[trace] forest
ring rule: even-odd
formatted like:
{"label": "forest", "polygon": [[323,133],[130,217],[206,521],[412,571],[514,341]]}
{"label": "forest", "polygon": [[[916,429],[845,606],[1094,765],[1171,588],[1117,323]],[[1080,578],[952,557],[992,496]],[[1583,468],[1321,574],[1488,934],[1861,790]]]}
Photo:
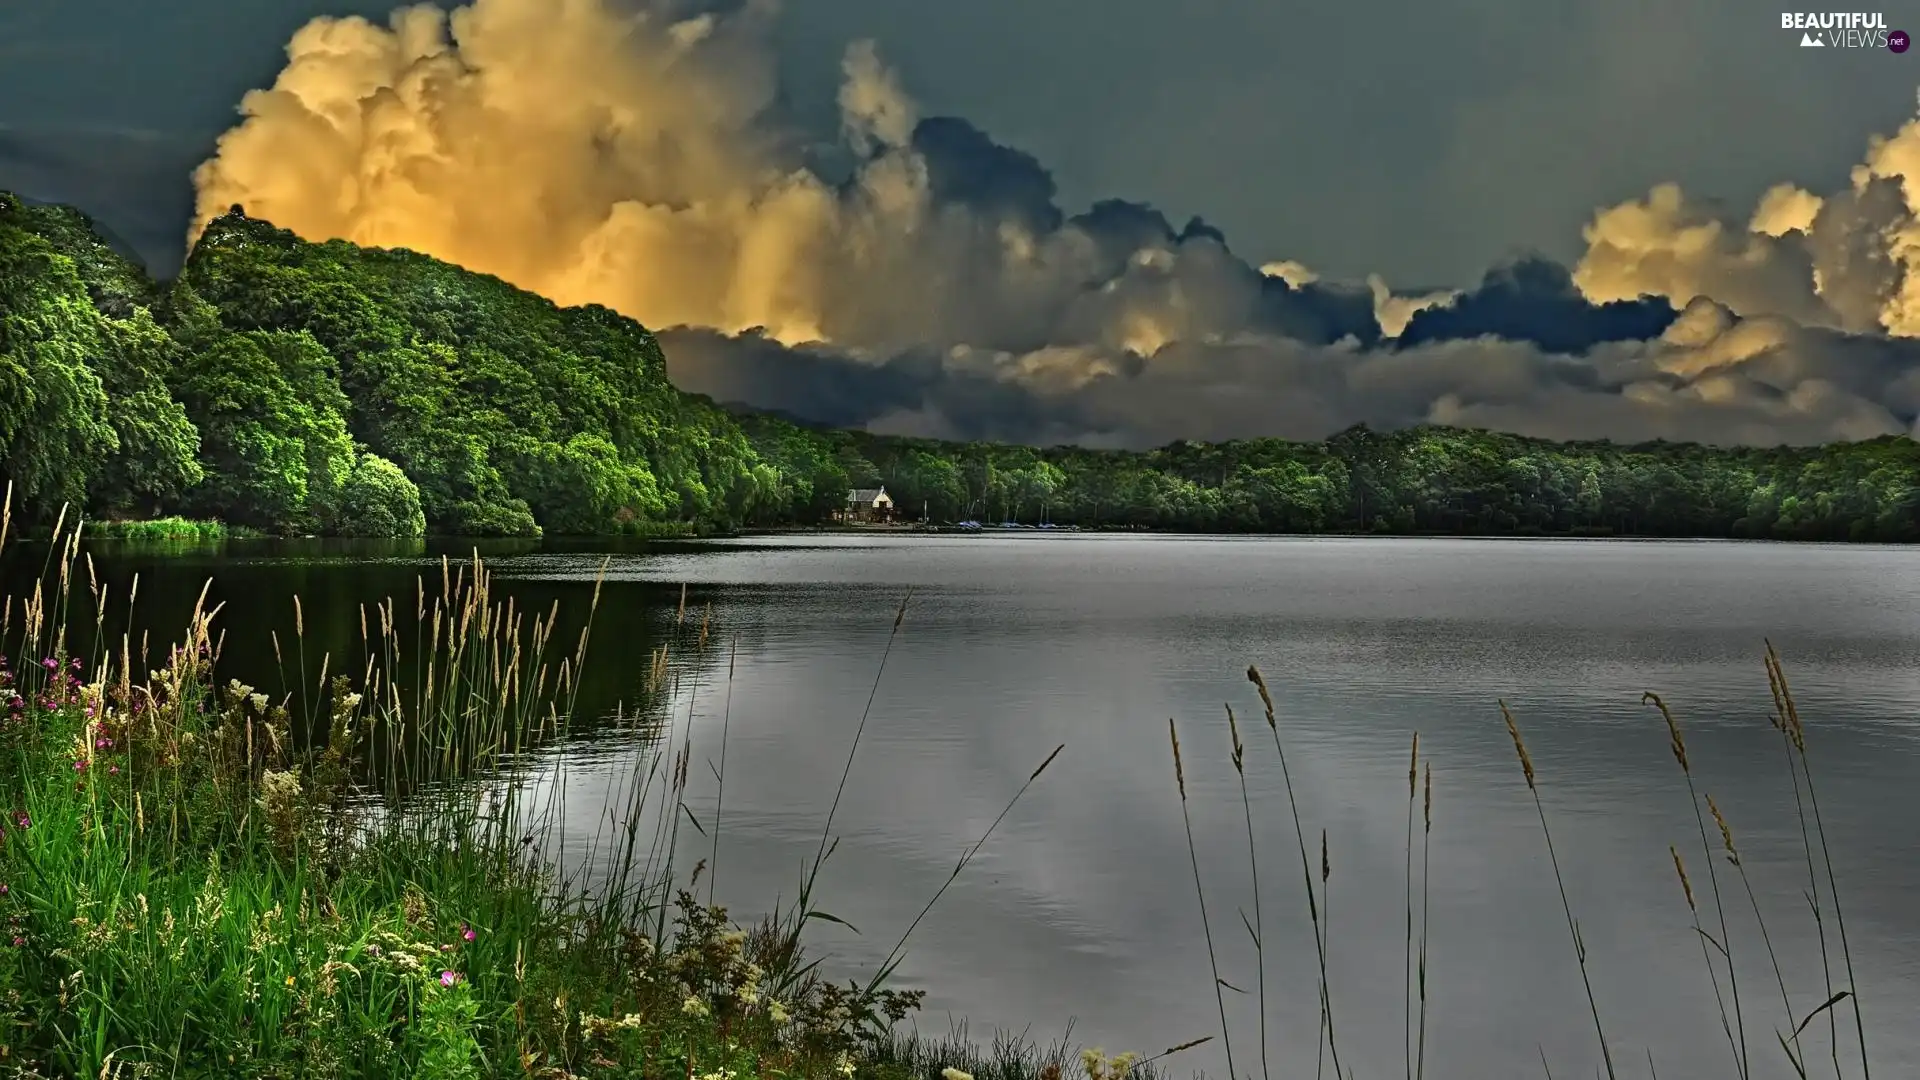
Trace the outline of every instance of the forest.
{"label": "forest", "polygon": [[282,534],[510,536],[712,533],[828,522],[851,488],[885,485],[905,519],[1213,532],[1642,536],[1905,542],[1920,539],[1920,449],[1905,436],[1813,447],[1725,448],[1686,443],[1558,443],[1485,431],[1429,427],[1382,432],[1356,427],[1317,442],[1258,439],[1215,444],[1177,443],[1143,452],[932,441],[826,429],[729,407],[673,388],[659,344],[644,327],[603,307],[564,308],[498,280],[412,253],[306,241],[235,209],[210,223],[175,281],[155,282],[77,210],[0,195],[0,477],[12,488],[16,514],[35,524],[74,507],[96,520],[132,521],[177,514]]}

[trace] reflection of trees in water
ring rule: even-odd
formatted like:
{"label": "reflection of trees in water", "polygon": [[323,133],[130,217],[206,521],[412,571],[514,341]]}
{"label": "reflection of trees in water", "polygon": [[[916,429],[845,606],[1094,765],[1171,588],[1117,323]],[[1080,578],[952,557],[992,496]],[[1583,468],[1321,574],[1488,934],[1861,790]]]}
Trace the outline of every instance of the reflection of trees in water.
{"label": "reflection of trees in water", "polygon": [[[412,719],[430,719],[398,739],[391,730],[368,753],[375,774],[399,764],[398,776],[366,775],[380,783],[441,772],[430,758],[454,763],[473,757],[477,735],[499,740],[519,754],[631,747],[664,729],[671,703],[684,686],[707,678],[723,660],[711,619],[713,591],[628,579],[598,580],[604,555],[569,550],[565,543],[328,540],[226,541],[201,544],[87,543],[68,612],[70,652],[87,656],[130,649],[145,669],[155,666],[181,635],[203,591],[220,645],[217,679],[237,679],[273,696],[285,696],[296,719],[296,739],[320,738],[328,708],[326,682],[347,676],[356,689],[377,689]],[[58,568],[49,566],[46,545],[15,545],[0,556],[0,593],[18,599],[31,594],[37,579],[52,587]],[[472,697],[453,704],[425,693],[430,680],[444,692],[449,633],[472,636],[484,629],[487,639],[470,641],[462,686]],[[517,663],[524,671],[492,722],[486,684]],[[485,627],[477,626],[470,606],[475,548],[488,573]],[[483,734],[448,724],[464,711],[481,723],[507,721],[507,726]],[[582,634],[590,631],[583,663],[578,653]]]}

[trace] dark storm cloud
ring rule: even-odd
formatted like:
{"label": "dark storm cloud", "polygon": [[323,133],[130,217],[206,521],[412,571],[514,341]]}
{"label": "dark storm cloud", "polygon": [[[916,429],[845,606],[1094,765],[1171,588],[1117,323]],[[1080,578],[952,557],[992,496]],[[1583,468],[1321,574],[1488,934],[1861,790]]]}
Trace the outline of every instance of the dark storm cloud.
{"label": "dark storm cloud", "polygon": [[181,259],[180,220],[192,206],[192,190],[180,181],[208,151],[212,143],[171,133],[127,130],[0,125],[0,190],[9,190],[33,199],[77,205],[93,216],[104,230],[113,233],[155,271],[169,274]]}
{"label": "dark storm cloud", "polygon": [[1578,354],[1601,342],[1644,340],[1660,336],[1678,315],[1668,300],[1659,297],[1591,304],[1575,288],[1570,271],[1559,264],[1536,255],[1490,270],[1477,287],[1460,294],[1450,303],[1417,311],[1396,342],[1401,348],[1439,341],[1488,337],[1529,342],[1548,352]]}

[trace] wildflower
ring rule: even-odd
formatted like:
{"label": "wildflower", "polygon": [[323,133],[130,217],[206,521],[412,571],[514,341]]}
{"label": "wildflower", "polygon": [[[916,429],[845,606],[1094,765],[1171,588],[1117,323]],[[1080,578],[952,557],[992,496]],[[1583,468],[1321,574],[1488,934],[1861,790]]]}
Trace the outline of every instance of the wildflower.
{"label": "wildflower", "polygon": [[775,1025],[784,1025],[789,1022],[790,1016],[782,1003],[776,1000],[768,999],[767,1008],[769,1017]]}
{"label": "wildflower", "polygon": [[4,896],[10,894],[10,886],[4,883],[0,883],[0,896]]}
{"label": "wildflower", "polygon": [[465,941],[470,942],[476,941],[477,933],[467,925],[463,923],[461,935]]}
{"label": "wildflower", "polygon": [[704,1018],[710,1015],[710,1011],[705,1002],[695,995],[689,995],[682,1004],[682,1012],[686,1015],[698,1018]]}
{"label": "wildflower", "polygon": [[443,970],[440,974],[439,981],[443,987],[451,988],[462,979],[460,975],[450,970]]}
{"label": "wildflower", "polygon": [[15,947],[20,947],[24,945],[26,940],[23,936],[15,935],[12,940],[12,945]]}
{"label": "wildflower", "polygon": [[972,1074],[953,1067],[947,1067],[942,1070],[942,1077],[946,1080],[974,1080]]}
{"label": "wildflower", "polygon": [[73,767],[76,772],[84,772],[88,766],[84,759],[76,759],[73,763]]}
{"label": "wildflower", "polygon": [[117,775],[120,771],[117,765],[111,765],[109,769],[109,775]]}
{"label": "wildflower", "polygon": [[28,829],[31,825],[31,820],[29,815],[23,811],[17,811],[15,815],[15,822],[17,827],[21,829]]}
{"label": "wildflower", "polygon": [[49,671],[55,671],[58,667],[58,663],[56,659],[49,657],[42,660],[42,666]]}
{"label": "wildflower", "polygon": [[852,1077],[855,1072],[855,1066],[851,1057],[843,1050],[838,1056],[835,1067],[837,1072],[846,1077]]}
{"label": "wildflower", "polygon": [[285,985],[289,988],[294,987],[296,981],[294,976],[290,975],[285,978]]}

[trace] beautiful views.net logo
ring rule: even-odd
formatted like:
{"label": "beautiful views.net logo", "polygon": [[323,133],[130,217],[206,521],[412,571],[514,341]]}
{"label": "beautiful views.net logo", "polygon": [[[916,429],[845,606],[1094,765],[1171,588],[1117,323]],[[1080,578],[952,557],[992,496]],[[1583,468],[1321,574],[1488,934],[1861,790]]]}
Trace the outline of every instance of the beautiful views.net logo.
{"label": "beautiful views.net logo", "polygon": [[1911,43],[1906,31],[1889,29],[1883,13],[1849,12],[1788,12],[1781,15],[1781,28],[1802,31],[1801,47],[1882,48],[1898,53],[1905,52]]}

